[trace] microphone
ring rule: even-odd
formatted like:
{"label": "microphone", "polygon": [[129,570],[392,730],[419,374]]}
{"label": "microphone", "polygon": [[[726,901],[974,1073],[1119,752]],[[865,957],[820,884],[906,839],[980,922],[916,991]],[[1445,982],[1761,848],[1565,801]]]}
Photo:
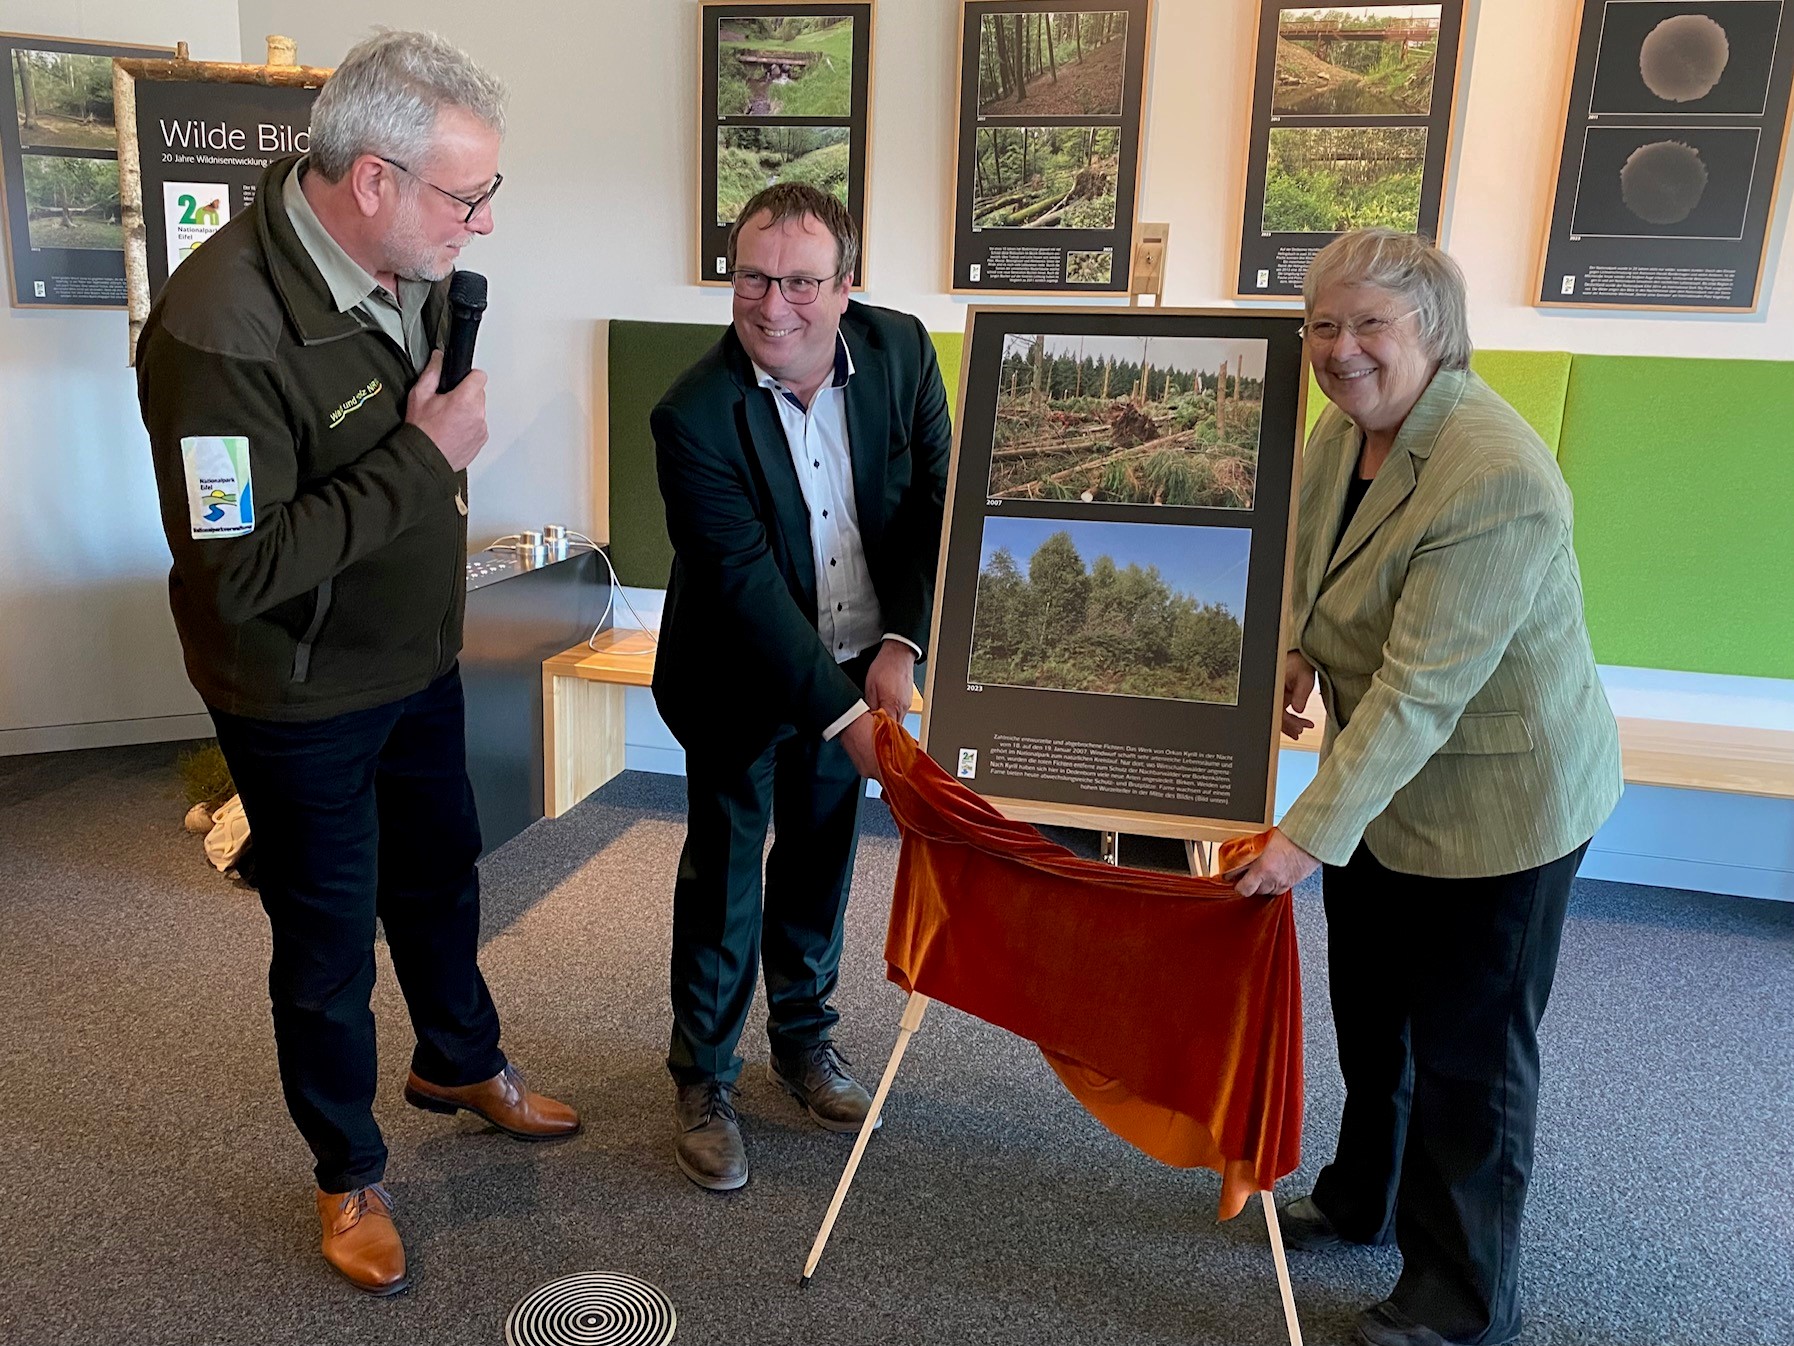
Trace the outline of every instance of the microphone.
{"label": "microphone", "polygon": [[478,273],[457,269],[450,283],[448,299],[451,314],[438,387],[439,392],[446,393],[459,384],[471,370],[478,327],[487,303],[487,278]]}

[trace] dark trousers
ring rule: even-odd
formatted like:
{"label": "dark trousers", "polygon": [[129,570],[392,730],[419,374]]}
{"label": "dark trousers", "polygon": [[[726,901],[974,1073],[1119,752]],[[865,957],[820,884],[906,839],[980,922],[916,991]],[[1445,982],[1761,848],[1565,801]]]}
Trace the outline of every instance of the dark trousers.
{"label": "dark trousers", "polygon": [[[786,729],[746,767],[720,765],[687,748],[688,828],[674,889],[671,995],[674,1019],[667,1065],[678,1082],[737,1079],[743,1063],[736,1050],[753,1000],[757,962],[764,967],[772,1050],[784,1056],[827,1038],[838,1017],[829,1002],[836,985],[864,783],[840,743]],[[861,683],[871,660],[862,658],[845,667]],[[770,820],[776,836],[769,855],[764,849]]]}
{"label": "dark trousers", "polygon": [[273,722],[210,712],[250,825],[262,903],[273,929],[269,982],[279,1066],[287,1108],[315,1156],[317,1185],[327,1192],[347,1191],[382,1179],[387,1151],[371,1110],[376,1084],[376,1039],[370,997],[375,977],[375,926],[381,921],[417,1039],[411,1067],[430,1082],[453,1087],[491,1078],[504,1068],[497,1014],[477,964],[480,833],[465,760],[464,706],[458,669],[421,692],[388,705],[313,722]]}
{"label": "dark trousers", "polygon": [[1362,843],[1346,866],[1323,871],[1331,998],[1346,1097],[1337,1153],[1318,1178],[1312,1198],[1344,1236],[1366,1242],[1396,1238],[1404,1268],[1390,1298],[1408,1316],[1455,1342],[1504,1341],[1520,1328],[1517,1273],[1521,1214],[1533,1160],[1539,1076],[1537,1032],[1554,978],[1568,899],[1586,843],[1564,858],[1526,871],[1486,878],[1436,880],[1384,868]]}

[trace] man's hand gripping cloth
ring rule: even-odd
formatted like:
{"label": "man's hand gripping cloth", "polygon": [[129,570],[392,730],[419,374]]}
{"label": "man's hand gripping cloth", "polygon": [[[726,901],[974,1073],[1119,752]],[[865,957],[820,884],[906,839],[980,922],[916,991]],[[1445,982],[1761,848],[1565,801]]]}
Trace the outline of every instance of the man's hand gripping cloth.
{"label": "man's hand gripping cloth", "polygon": [[[1254,1191],[1267,1189],[1299,1165],[1303,1050],[1298,952],[1290,893],[1245,899],[1220,880],[1128,869],[1079,858],[1025,824],[1009,821],[938,766],[901,727],[881,712],[875,730],[885,798],[903,838],[885,955],[890,979],[905,990],[936,999],[1035,1042],[1067,1088],[1103,1125],[1167,1166],[1212,1168],[1222,1175],[1220,1218],[1236,1216]],[[1264,842],[1259,837],[1226,842],[1221,851],[1222,872],[1249,861]]]}

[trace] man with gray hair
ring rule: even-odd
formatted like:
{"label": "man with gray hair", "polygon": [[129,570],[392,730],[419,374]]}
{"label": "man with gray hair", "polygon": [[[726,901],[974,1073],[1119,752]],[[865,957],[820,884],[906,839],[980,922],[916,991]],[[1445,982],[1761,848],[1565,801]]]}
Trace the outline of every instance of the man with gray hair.
{"label": "man with gray hair", "polygon": [[404,1096],[414,1106],[448,1114],[464,1108],[523,1140],[568,1135],[579,1126],[573,1109],[529,1090],[499,1048],[499,1018],[477,964],[480,832],[466,766],[459,656],[465,593],[467,467],[486,443],[485,375],[475,370],[450,392],[439,388],[447,280],[464,245],[491,230],[505,90],[455,47],[430,34],[386,31],[352,49],[315,101],[309,154],[270,163],[253,202],[174,272],[147,320],[138,351],[139,390],[171,555],[170,598],[190,678],[207,705],[253,832],[261,899],[273,933],[269,985],[282,1087],[290,1113],[314,1154],[324,1258],[359,1288],[379,1295],[405,1288],[405,1258],[383,1181],[387,1152],[371,1109],[377,1083],[372,991],[376,921],[382,924],[417,1039]]}

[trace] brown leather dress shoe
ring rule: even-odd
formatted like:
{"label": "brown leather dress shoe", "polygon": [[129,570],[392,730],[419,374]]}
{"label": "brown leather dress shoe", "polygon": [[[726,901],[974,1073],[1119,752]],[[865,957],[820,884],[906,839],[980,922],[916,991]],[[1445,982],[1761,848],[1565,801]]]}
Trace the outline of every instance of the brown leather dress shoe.
{"label": "brown leather dress shoe", "polygon": [[376,1296],[388,1296],[407,1288],[405,1252],[392,1218],[393,1200],[381,1184],[375,1184],[345,1193],[316,1192],[316,1202],[322,1228],[322,1251],[326,1261],[359,1289]]}
{"label": "brown leather dress shoe", "polygon": [[507,1064],[504,1070],[490,1079],[473,1085],[451,1087],[432,1084],[411,1071],[403,1094],[408,1104],[446,1115],[464,1108],[514,1137],[527,1140],[543,1140],[571,1135],[581,1127],[578,1114],[568,1106],[529,1089],[514,1066]]}

